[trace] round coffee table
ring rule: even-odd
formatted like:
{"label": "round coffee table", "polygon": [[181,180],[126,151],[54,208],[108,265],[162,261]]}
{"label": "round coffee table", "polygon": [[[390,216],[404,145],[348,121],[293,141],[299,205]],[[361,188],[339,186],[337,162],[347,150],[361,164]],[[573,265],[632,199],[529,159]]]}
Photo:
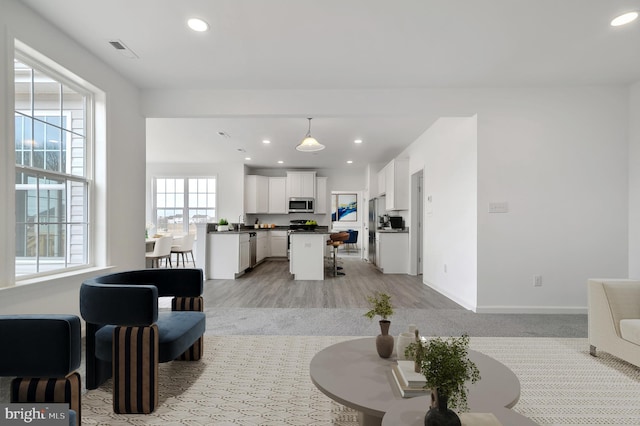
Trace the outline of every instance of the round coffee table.
{"label": "round coffee table", "polygon": [[[317,353],[310,362],[310,378],[317,388],[330,398],[341,404],[356,410],[360,413],[360,424],[365,425],[381,425],[383,416],[398,405],[408,403],[411,399],[402,398],[395,385],[391,367],[396,363],[395,353],[390,359],[379,358],[375,346],[375,338],[371,337],[341,342],[330,346]],[[503,364],[492,358],[479,352],[470,350],[469,357],[477,366],[482,379],[469,387],[468,398],[470,409],[476,412],[492,412],[490,408],[509,408],[516,404],[520,395],[520,382],[512,371]],[[429,405],[427,402],[422,409],[422,419]],[[425,396],[418,398],[426,400]],[[421,401],[414,404],[420,405]]]}

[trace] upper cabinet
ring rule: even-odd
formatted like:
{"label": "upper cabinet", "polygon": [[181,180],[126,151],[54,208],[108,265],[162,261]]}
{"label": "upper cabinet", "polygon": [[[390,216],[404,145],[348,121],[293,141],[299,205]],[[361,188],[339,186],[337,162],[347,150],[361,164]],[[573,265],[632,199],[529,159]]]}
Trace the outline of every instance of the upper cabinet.
{"label": "upper cabinet", "polygon": [[263,213],[269,213],[269,178],[264,176],[252,175],[247,175],[245,178],[245,212],[250,214]]}
{"label": "upper cabinet", "polygon": [[287,198],[295,197],[312,198],[316,197],[316,171],[288,171],[287,173],[286,184]]}
{"label": "upper cabinet", "polygon": [[286,190],[287,182],[287,178],[283,177],[269,177],[268,180],[269,190],[268,213],[277,214],[284,214],[288,213],[287,195]]}
{"label": "upper cabinet", "polygon": [[316,177],[316,191],[315,210],[315,214],[327,214],[327,177]]}
{"label": "upper cabinet", "polygon": [[385,194],[386,190],[386,185],[385,187],[386,179],[386,168],[388,167],[384,168],[378,172],[377,177],[377,189],[376,196],[380,197],[381,196]]}
{"label": "upper cabinet", "polygon": [[316,177],[316,171],[289,171],[286,177],[271,177],[255,175],[245,175],[245,190],[244,211],[248,214],[288,214],[288,199],[294,197],[315,199],[315,214],[326,214],[329,210],[328,206],[327,177]]}
{"label": "upper cabinet", "polygon": [[394,159],[385,166],[381,173],[384,172],[385,200],[386,210],[409,210],[409,174],[408,170],[409,164],[407,159],[402,160]]}

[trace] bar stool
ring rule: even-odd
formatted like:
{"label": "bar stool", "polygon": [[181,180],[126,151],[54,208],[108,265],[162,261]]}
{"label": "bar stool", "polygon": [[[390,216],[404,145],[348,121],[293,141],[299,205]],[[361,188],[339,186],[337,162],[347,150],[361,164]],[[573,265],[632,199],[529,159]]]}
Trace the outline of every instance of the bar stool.
{"label": "bar stool", "polygon": [[338,232],[330,234],[330,238],[327,242],[327,246],[328,245],[332,246],[333,266],[334,276],[345,275],[345,273],[338,271],[337,260],[337,252],[339,247],[345,243],[343,242],[347,240],[350,236],[349,232]]}

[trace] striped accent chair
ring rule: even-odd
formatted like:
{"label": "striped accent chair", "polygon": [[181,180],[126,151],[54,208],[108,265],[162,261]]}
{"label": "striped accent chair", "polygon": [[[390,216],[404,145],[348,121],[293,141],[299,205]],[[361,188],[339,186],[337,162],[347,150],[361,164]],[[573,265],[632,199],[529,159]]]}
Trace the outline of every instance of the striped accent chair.
{"label": "striped accent chair", "polygon": [[[80,288],[80,312],[86,323],[86,379],[87,389],[94,389],[113,376],[113,412],[124,414],[149,414],[156,409],[158,401],[158,363],[175,360],[196,361],[201,359],[203,352],[203,336],[206,327],[203,309],[203,275],[201,269],[147,269],[105,275],[85,281]],[[158,308],[158,297],[172,297],[172,310],[159,312]]]}
{"label": "striped accent chair", "polygon": [[11,377],[11,403],[67,403],[70,409],[69,425],[81,426],[81,378],[77,371],[81,362],[81,323],[79,317],[72,315],[46,314],[35,314],[31,315],[0,315],[0,335],[5,343],[0,354],[0,376]]}

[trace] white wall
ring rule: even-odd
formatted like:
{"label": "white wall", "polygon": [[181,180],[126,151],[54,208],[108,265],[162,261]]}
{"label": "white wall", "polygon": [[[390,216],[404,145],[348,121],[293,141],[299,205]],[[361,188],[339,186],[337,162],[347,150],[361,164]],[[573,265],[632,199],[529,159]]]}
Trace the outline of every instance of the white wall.
{"label": "white wall", "polygon": [[[511,92],[507,90],[495,91],[491,99],[479,107],[478,115],[478,311],[559,312],[584,312],[587,304],[586,280],[591,277],[625,277],[627,273],[627,116],[627,94],[625,88],[583,88],[567,89],[555,88]],[[509,202],[509,213],[491,215],[487,211],[489,202]],[[542,275],[542,287],[533,287],[533,275]]]}
{"label": "white wall", "polygon": [[[13,126],[8,125],[5,118],[13,116],[13,77],[7,72],[13,61],[13,39],[16,38],[104,92],[107,123],[98,129],[101,147],[96,153],[96,211],[106,213],[96,215],[95,225],[98,239],[95,243],[96,266],[103,268],[111,265],[118,270],[144,267],[144,230],[145,164],[144,121],[140,112],[139,91],[86,50],[16,0],[0,1],[0,91],[3,101],[0,105],[1,143],[3,154],[0,158],[3,200],[11,200],[5,209],[0,209],[0,230],[2,237],[0,263],[0,287],[10,287],[0,290],[0,313],[55,312],[78,313],[78,287],[86,275],[68,274],[61,277],[53,277],[13,288],[14,234],[13,178],[3,179],[13,175],[13,154],[9,155],[13,147]],[[96,275],[97,270],[87,275]]]}
{"label": "white wall", "polygon": [[409,175],[423,169],[424,173],[424,193],[423,282],[469,309],[475,309],[477,300],[477,152],[476,117],[470,118],[442,118],[437,121],[406,150],[400,156],[409,156]]}
{"label": "white wall", "polygon": [[628,273],[630,278],[640,279],[640,80],[630,87],[628,122],[629,124],[629,194],[629,271]]}
{"label": "white wall", "polygon": [[[625,277],[628,273],[629,208],[628,203],[628,90],[622,87],[470,90],[460,109],[477,113],[478,162],[477,247],[477,302],[475,308],[478,312],[587,312],[586,280],[591,277]],[[410,155],[410,175],[425,166],[425,189],[429,185],[426,147],[433,132],[439,128],[434,125],[416,143],[423,148],[412,146],[398,156]],[[425,280],[440,285],[444,278],[432,276],[428,266],[433,262],[441,264],[432,270],[443,276],[445,246],[429,247],[433,242],[425,230]],[[489,202],[509,202],[509,213],[488,214]],[[462,300],[465,306],[473,301],[471,289],[466,287],[454,299]],[[533,287],[533,275],[542,275],[543,287]],[[456,255],[454,265],[448,265],[448,275],[461,266]],[[443,153],[433,153],[435,157],[447,154],[450,147],[441,147]],[[637,86],[631,103],[638,103]],[[446,170],[435,174],[434,179],[448,174]],[[638,226],[637,214],[631,213],[631,219]]]}

